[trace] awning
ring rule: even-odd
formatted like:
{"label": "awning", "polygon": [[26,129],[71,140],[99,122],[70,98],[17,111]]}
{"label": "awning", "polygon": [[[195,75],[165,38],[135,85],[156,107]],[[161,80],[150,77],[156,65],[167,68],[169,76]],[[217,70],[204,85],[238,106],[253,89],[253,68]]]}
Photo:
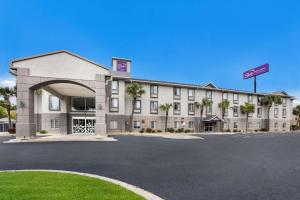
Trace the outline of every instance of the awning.
{"label": "awning", "polygon": [[224,121],[224,120],[216,115],[211,115],[206,117],[201,121],[208,122],[220,121]]}

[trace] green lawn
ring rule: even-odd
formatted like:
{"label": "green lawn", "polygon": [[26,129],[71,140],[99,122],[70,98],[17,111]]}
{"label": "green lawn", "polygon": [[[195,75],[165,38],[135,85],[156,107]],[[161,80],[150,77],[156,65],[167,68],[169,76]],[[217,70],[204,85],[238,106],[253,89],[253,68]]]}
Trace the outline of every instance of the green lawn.
{"label": "green lawn", "polygon": [[94,178],[71,174],[51,172],[34,171],[28,172],[20,171],[18,172],[0,172],[0,199],[3,200],[142,200],[145,199],[117,185]]}

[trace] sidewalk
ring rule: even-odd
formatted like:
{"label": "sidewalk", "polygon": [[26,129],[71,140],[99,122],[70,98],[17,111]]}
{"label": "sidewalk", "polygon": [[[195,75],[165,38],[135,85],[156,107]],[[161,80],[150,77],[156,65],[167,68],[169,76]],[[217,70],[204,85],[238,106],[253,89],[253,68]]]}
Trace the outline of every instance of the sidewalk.
{"label": "sidewalk", "polygon": [[123,133],[118,133],[110,134],[108,135],[115,136],[124,135],[135,136],[152,137],[157,137],[171,139],[203,139],[203,138],[197,135],[194,134],[196,133],[170,133],[166,132],[156,133],[147,133],[129,132],[121,132]]}
{"label": "sidewalk", "polygon": [[87,141],[104,142],[109,141],[109,142],[113,141],[117,141],[115,138],[111,137],[105,137],[97,135],[70,135],[52,134],[36,134],[38,135],[34,138],[28,139],[18,139],[14,138],[7,141],[2,142],[5,143],[17,143],[36,142],[48,142],[73,141]]}

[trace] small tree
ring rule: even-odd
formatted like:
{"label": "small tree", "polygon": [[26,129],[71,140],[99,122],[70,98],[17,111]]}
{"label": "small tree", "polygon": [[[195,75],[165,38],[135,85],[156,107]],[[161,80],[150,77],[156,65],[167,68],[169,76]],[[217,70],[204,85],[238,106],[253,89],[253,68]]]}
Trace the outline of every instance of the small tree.
{"label": "small tree", "polygon": [[130,129],[129,127],[130,132],[132,132],[133,120],[134,110],[137,100],[137,98],[142,96],[145,92],[145,90],[144,90],[142,85],[138,83],[134,83],[136,82],[129,84],[126,89],[126,93],[130,95],[132,98],[132,110],[130,118],[130,125],[129,123]]}
{"label": "small tree", "polygon": [[2,106],[1,104],[0,106],[4,107],[6,109],[9,121],[9,128],[12,128],[11,117],[11,111],[12,105],[10,99],[12,97],[16,96],[16,87],[12,88],[6,87],[0,87],[0,95],[3,99],[3,101],[1,101]]}
{"label": "small tree", "polygon": [[[218,105],[221,110],[222,119],[224,120],[225,115],[226,111],[229,107],[230,105],[230,101],[226,99],[223,100],[223,101],[218,104]],[[222,130],[223,132],[223,123],[221,128]]]}
{"label": "small tree", "polygon": [[273,104],[277,105],[281,105],[282,103],[282,98],[280,96],[272,95],[267,95],[263,97],[261,101],[262,105],[266,106],[267,108],[267,123],[268,121],[267,128],[269,132],[270,130],[270,112],[271,108],[273,105]]}
{"label": "small tree", "polygon": [[202,131],[202,120],[204,109],[205,108],[209,107],[211,106],[213,102],[209,99],[207,98],[203,98],[201,102],[195,102],[195,104],[196,108],[200,109],[200,119],[199,126],[199,130]]}
{"label": "small tree", "polygon": [[241,112],[246,115],[246,132],[248,132],[248,123],[249,115],[255,112],[255,105],[247,102],[245,102],[245,104],[240,106]]}
{"label": "small tree", "polygon": [[165,111],[166,115],[165,116],[165,132],[167,132],[168,117],[168,115],[169,111],[172,106],[172,104],[170,103],[164,103],[166,104],[161,104],[160,107],[161,110]]}
{"label": "small tree", "polygon": [[293,115],[297,116],[296,126],[299,127],[300,125],[300,105],[298,105],[294,108],[293,109]]}

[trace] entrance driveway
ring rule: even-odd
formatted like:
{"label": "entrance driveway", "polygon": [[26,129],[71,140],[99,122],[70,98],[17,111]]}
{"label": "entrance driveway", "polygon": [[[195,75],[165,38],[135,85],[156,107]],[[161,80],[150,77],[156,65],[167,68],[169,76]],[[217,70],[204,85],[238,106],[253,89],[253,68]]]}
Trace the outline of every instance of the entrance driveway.
{"label": "entrance driveway", "polygon": [[[166,199],[177,200],[197,200],[202,199],[215,200],[241,200],[271,199],[275,200],[300,199],[300,133],[296,134],[272,134],[242,135],[205,135],[203,140],[179,140],[162,138],[127,136],[117,136],[118,142],[60,142],[38,143],[0,144],[0,169],[53,169],[77,171],[96,174],[120,180],[140,187]],[[9,138],[0,137],[2,141]]]}

